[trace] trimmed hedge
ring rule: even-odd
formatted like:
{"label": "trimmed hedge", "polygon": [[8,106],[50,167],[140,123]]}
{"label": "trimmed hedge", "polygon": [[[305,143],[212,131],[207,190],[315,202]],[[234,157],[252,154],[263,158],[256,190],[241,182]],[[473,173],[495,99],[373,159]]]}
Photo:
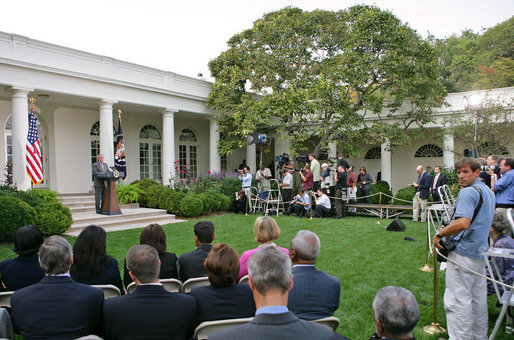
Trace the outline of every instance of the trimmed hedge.
{"label": "trimmed hedge", "polygon": [[37,213],[36,218],[36,224],[40,229],[45,236],[56,235],[62,234],[64,232],[71,226],[72,222],[72,217],[69,208],[63,206],[59,203],[46,203],[38,206],[36,210]]}
{"label": "trimmed hedge", "polygon": [[415,194],[415,189],[413,186],[409,186],[400,189],[394,197],[403,200],[410,201],[408,202],[407,202],[396,200],[394,202],[395,205],[412,205],[412,201]]}
{"label": "trimmed hedge", "polygon": [[196,217],[201,215],[203,210],[203,204],[201,200],[201,199],[192,194],[188,194],[181,200],[180,205],[180,212],[182,216],[187,217]]}
{"label": "trimmed hedge", "polygon": [[174,214],[179,216],[181,212],[180,209],[180,203],[186,195],[184,192],[171,189],[167,189],[161,196],[161,204],[159,207],[162,209],[166,209],[168,213]]}
{"label": "trimmed hedge", "polygon": [[35,209],[25,202],[12,196],[0,196],[0,241],[4,242],[7,241],[13,241],[15,234],[20,227],[31,224],[36,224],[36,219],[35,218],[36,214]]}
{"label": "trimmed hedge", "polygon": [[161,196],[167,189],[167,188],[161,185],[153,185],[155,186],[150,186],[147,191],[145,197],[146,204],[145,206],[149,208],[159,208]]}
{"label": "trimmed hedge", "polygon": [[135,185],[141,190],[139,202],[141,206],[146,207],[148,206],[147,199],[147,193],[150,187],[156,186],[160,184],[155,181],[155,180],[149,178],[145,178],[143,179],[134,181],[129,185]]}

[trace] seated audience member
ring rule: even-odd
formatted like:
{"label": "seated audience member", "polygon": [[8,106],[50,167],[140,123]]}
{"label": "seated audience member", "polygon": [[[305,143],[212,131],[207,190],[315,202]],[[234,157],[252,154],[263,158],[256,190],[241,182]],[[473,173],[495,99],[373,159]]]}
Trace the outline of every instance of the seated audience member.
{"label": "seated audience member", "polygon": [[209,340],[226,339],[236,340],[269,339],[295,339],[336,339],[336,334],[327,326],[299,319],[287,309],[288,293],[293,285],[290,260],[283,252],[275,247],[266,247],[257,251],[250,259],[248,264],[249,270],[249,285],[253,292],[255,303],[257,308],[254,319],[244,325],[220,330],[211,333]]}
{"label": "seated audience member", "polygon": [[219,243],[214,246],[205,260],[205,268],[211,285],[192,288],[191,295],[197,299],[197,315],[196,319],[198,324],[204,321],[209,321],[225,319],[252,317],[255,313],[255,304],[253,298],[252,292],[247,284],[237,284],[236,282],[239,272],[239,257],[235,249],[223,243]]}
{"label": "seated audience member", "polygon": [[419,306],[413,294],[405,288],[393,286],[381,288],[376,295],[372,306],[374,314],[374,323],[378,334],[374,334],[370,339],[409,340],[416,340],[412,333],[419,319]]}
{"label": "seated audience member", "polygon": [[301,230],[295,235],[291,241],[290,254],[293,264],[292,270],[294,282],[293,287],[289,293],[288,306],[289,310],[301,319],[312,320],[332,316],[339,306],[341,286],[337,278],[316,269],[315,264],[320,251],[320,241],[316,234],[307,230]]}
{"label": "seated audience member", "polygon": [[44,278],[44,273],[39,263],[37,254],[43,241],[43,236],[40,230],[36,227],[32,225],[28,225],[21,228],[16,232],[13,251],[20,256],[13,259],[8,259],[1,262],[0,265],[1,280],[3,287],[8,291],[13,291],[38,283]]}
{"label": "seated audience member", "polygon": [[280,229],[278,225],[274,219],[268,216],[261,216],[256,219],[254,225],[253,231],[255,236],[255,240],[259,243],[259,247],[243,252],[240,258],[240,269],[239,273],[238,280],[244,276],[248,274],[248,262],[252,255],[258,250],[265,247],[273,246],[279,248],[286,253],[289,254],[289,252],[286,248],[278,247],[273,241],[280,237]]}
{"label": "seated audience member", "polygon": [[73,262],[70,272],[72,279],[77,282],[92,285],[113,285],[120,289],[123,295],[124,291],[122,284],[117,260],[110,256],[106,255],[106,232],[100,227],[93,225],[89,225],[80,233],[73,247]]}
{"label": "seated audience member", "polygon": [[127,295],[106,300],[104,304],[103,313],[104,337],[108,339],[185,339],[193,336],[196,310],[196,302],[194,298],[185,294],[168,292],[159,282],[159,274],[160,270],[159,257],[156,249],[148,245],[137,245],[130,248],[126,256],[126,261],[130,276],[137,286],[135,291]]}
{"label": "seated audience member", "polygon": [[[154,223],[147,226],[140,235],[140,244],[144,244],[152,246],[157,250],[161,264],[159,275],[159,279],[178,279],[177,258],[176,254],[172,253],[166,252],[166,235],[163,229],[159,224]],[[124,283],[126,287],[133,282],[128,272],[129,272],[125,262],[124,271]]]}
{"label": "seated audience member", "polygon": [[306,216],[308,215],[310,210],[311,210],[311,202],[310,197],[308,193],[302,189],[299,192],[295,197],[291,204],[290,204],[287,212],[286,215],[290,215],[293,211],[296,213],[297,217],[301,217]]}
{"label": "seated audience member", "polygon": [[209,221],[200,221],[194,225],[194,238],[197,249],[181,255],[179,258],[179,276],[183,283],[184,282],[191,278],[202,277],[206,276],[206,272],[204,266],[204,262],[212,248],[212,243],[215,238],[214,227],[213,223]]}
{"label": "seated audience member", "polygon": [[232,202],[231,210],[236,214],[240,212],[244,214],[249,210],[248,205],[247,198],[246,194],[244,190],[239,191],[235,193],[235,198]]}
{"label": "seated audience member", "polygon": [[317,191],[317,195],[315,211],[315,216],[321,218],[329,216],[331,213],[331,203],[329,197],[324,193],[322,189],[318,189]]}
{"label": "seated audience member", "polygon": [[[489,236],[495,248],[501,248],[514,249],[514,239],[506,233],[511,233],[511,228],[507,219],[506,212],[507,214],[507,209],[503,208],[496,208],[491,228],[490,229]],[[503,282],[512,286],[514,279],[514,259],[510,258],[494,257],[494,260],[497,266]],[[492,282],[488,281],[488,295],[495,294],[494,286]],[[499,285],[498,286],[500,293],[503,292],[503,286]],[[493,267],[493,271],[496,277],[498,272]],[[491,276],[489,272],[487,276]]]}
{"label": "seated audience member", "polygon": [[25,339],[73,339],[92,334],[100,335],[102,309],[104,297],[101,289],[92,287],[73,281],[69,274],[71,264],[73,260],[72,246],[62,237],[58,236],[51,236],[44,241],[39,252],[39,262],[46,275],[41,282],[16,291],[11,298],[12,317],[15,327]]}

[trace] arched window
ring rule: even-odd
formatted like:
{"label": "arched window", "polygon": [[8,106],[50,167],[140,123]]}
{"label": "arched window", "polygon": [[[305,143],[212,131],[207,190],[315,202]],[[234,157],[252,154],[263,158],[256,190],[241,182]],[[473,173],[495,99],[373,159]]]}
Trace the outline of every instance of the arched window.
{"label": "arched window", "polygon": [[437,145],[431,144],[426,144],[417,149],[415,156],[416,158],[425,157],[443,157],[443,150],[439,147]]}
{"label": "arched window", "polygon": [[152,125],[145,125],[140,131],[139,137],[140,165],[140,178],[151,178],[158,181],[161,181],[161,135],[156,127]]}
{"label": "arched window", "polygon": [[365,159],[381,159],[381,147],[377,147],[379,146],[369,149],[364,158]]}
{"label": "arched window", "polygon": [[178,172],[179,178],[186,178],[187,174],[183,167],[185,165],[190,178],[196,178],[198,173],[197,154],[198,156],[198,145],[196,136],[194,132],[190,129],[183,129],[179,137],[179,158],[182,169],[178,169],[183,171],[182,173]]}

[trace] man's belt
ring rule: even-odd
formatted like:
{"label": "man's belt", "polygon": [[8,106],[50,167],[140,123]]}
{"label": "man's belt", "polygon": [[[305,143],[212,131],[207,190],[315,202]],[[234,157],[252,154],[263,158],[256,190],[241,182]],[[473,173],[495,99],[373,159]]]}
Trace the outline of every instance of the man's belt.
{"label": "man's belt", "polygon": [[496,208],[514,208],[514,204],[502,204],[497,203],[496,206]]}

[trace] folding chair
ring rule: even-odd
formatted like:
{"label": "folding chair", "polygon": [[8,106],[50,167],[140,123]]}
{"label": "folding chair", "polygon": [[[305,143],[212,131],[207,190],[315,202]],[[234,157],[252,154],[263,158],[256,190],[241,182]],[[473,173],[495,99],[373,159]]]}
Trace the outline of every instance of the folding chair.
{"label": "folding chair", "polygon": [[340,322],[340,321],[337,317],[333,316],[329,316],[331,317],[320,318],[322,319],[311,320],[311,322],[314,322],[319,323],[325,325],[329,327],[335,332],[339,326]]}
{"label": "folding chair", "polygon": [[201,286],[206,286],[210,285],[210,283],[208,279],[208,277],[200,277],[196,278],[192,278],[185,281],[183,285],[183,291],[185,294],[189,294],[193,288]]}
{"label": "folding chair", "polygon": [[133,282],[131,283],[126,287],[127,293],[128,294],[132,293],[137,287],[135,283],[136,282]]}
{"label": "folding chair", "polygon": [[208,339],[209,335],[213,332],[217,330],[238,326],[247,323],[253,319],[253,317],[248,318],[228,319],[224,320],[210,321],[203,322],[198,326],[196,328],[194,334],[194,338],[199,340],[203,340]]}
{"label": "folding chair", "polygon": [[249,203],[248,212],[252,212],[254,213],[261,209],[261,201],[258,195],[258,189],[255,187],[250,187],[249,191],[248,200]]}
{"label": "folding chair", "polygon": [[114,297],[120,296],[121,294],[119,288],[113,285],[91,285],[94,287],[102,289],[104,295],[104,299],[108,299]]}
{"label": "folding chair", "polygon": [[183,290],[183,286],[181,281],[177,279],[161,279],[160,282],[167,291],[175,293],[181,293]]}
{"label": "folding chair", "polygon": [[0,292],[0,307],[11,307],[11,296],[13,295],[14,291],[9,291],[7,292]]}
{"label": "folding chair", "polygon": [[248,283],[249,281],[249,277],[250,276],[246,275],[242,277],[239,281],[240,284],[245,283],[249,284]]}
{"label": "folding chair", "polygon": [[[496,322],[493,330],[489,337],[489,340],[493,340],[509,307],[510,306],[514,306],[514,287],[503,282],[500,271],[495,261],[491,260],[496,257],[499,258],[510,258],[514,259],[514,249],[498,248],[492,247],[480,252],[486,261],[486,265],[489,271],[497,280],[492,278],[488,278],[493,284],[499,302],[502,306],[500,314]],[[503,293],[501,293],[498,287],[500,284],[503,288]]]}

